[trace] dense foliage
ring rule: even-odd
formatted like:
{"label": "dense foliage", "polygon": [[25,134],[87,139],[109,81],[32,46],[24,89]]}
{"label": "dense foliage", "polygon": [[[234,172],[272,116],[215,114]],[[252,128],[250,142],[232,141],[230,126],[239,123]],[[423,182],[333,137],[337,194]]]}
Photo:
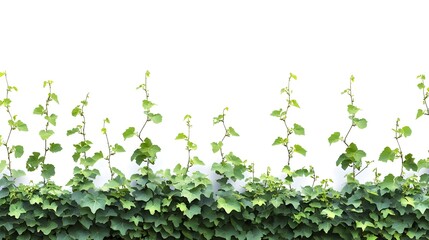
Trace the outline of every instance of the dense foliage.
{"label": "dense foliage", "polygon": [[[271,175],[270,170],[258,177],[254,173],[254,164],[249,164],[232,152],[226,153],[223,148],[227,138],[240,136],[234,128],[226,124],[227,107],[219,115],[213,118],[214,125],[221,127],[224,132],[223,138],[210,144],[214,153],[219,155],[219,161],[212,164],[211,169],[216,175],[214,180],[199,172],[191,169],[194,165],[204,165],[203,161],[192,153],[198,147],[191,139],[191,115],[185,115],[186,132],[179,133],[176,139],[185,143],[188,156],[187,165],[154,172],[151,167],[155,163],[161,148],[152,142],[144,130],[148,123],[162,123],[162,115],[151,110],[155,105],[149,98],[147,83],[150,73],[146,72],[144,83],[137,87],[145,92],[142,104],[144,116],[141,128],[129,127],[123,133],[124,139],[138,138],[140,143],[131,154],[131,161],[135,161],[140,167],[137,173],[128,178],[118,169],[111,165],[111,157],[117,153],[126,152],[123,146],[109,141],[107,126],[109,119],[104,120],[101,132],[105,137],[107,150],[89,153],[92,143],[86,136],[85,108],[88,104],[88,95],[72,111],[72,115],[82,122],[66,132],[67,136],[76,135],[80,138],[74,146],[73,160],[77,163],[73,177],[67,184],[71,191],[55,184],[51,179],[55,174],[55,164],[47,161],[50,155],[62,150],[62,144],[50,141],[58,117],[48,109],[51,103],[59,103],[58,96],[52,90],[53,81],[46,81],[43,86],[49,89],[45,103],[36,106],[33,113],[47,121],[38,134],[45,147],[42,151],[30,153],[26,163],[27,172],[39,169],[43,182],[28,184],[17,184],[16,180],[26,174],[23,170],[13,169],[13,161],[24,156],[24,145],[12,145],[10,140],[15,131],[28,131],[27,125],[12,113],[10,93],[17,91],[16,87],[10,86],[5,71],[0,75],[6,82],[6,95],[0,102],[9,117],[7,121],[9,129],[1,129],[0,143],[6,159],[0,161],[0,222],[0,239],[234,239],[419,239],[429,237],[429,218],[426,211],[429,207],[429,174],[425,173],[429,167],[429,159],[416,161],[411,153],[405,154],[400,146],[400,138],[411,136],[411,127],[401,125],[398,117],[393,132],[397,147],[387,147],[380,153],[379,160],[385,162],[398,159],[402,162],[399,176],[389,174],[383,177],[374,168],[375,180],[362,184],[355,177],[371,166],[372,161],[363,162],[366,153],[347,139],[351,130],[356,127],[363,129],[367,124],[366,119],[355,117],[360,110],[355,104],[352,89],[353,75],[348,88],[342,92],[351,98],[347,110],[351,125],[346,134],[335,132],[328,138],[329,143],[343,142],[346,150],[339,157],[336,164],[348,172],[344,188],[338,191],[330,187],[330,179],[319,180],[313,167],[292,169],[290,163],[295,153],[306,155],[306,148],[293,142],[293,136],[305,135],[305,128],[297,123],[290,123],[287,117],[293,107],[300,108],[297,100],[292,98],[291,81],[298,78],[291,73],[286,85],[280,92],[286,96],[286,107],[272,111],[272,116],[277,118],[285,125],[285,135],[277,137],[272,144],[285,147],[288,154],[282,177]],[[96,161],[108,161],[110,180],[100,188],[96,188],[93,181],[101,172],[93,167]],[[423,93],[423,109],[418,109],[417,118],[429,114],[429,109],[426,100],[429,94],[424,82],[425,76],[420,74],[418,87]],[[312,179],[312,184],[295,190],[291,185],[296,177],[306,177]],[[243,188],[237,188],[233,183],[244,180]]]}

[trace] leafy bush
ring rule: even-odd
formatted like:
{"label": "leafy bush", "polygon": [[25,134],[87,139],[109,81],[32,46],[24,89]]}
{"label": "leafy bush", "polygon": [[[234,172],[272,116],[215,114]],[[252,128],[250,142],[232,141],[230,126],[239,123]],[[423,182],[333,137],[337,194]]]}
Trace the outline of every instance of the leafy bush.
{"label": "leafy bush", "polygon": [[[141,142],[132,153],[131,160],[140,166],[137,173],[128,178],[118,169],[111,165],[111,157],[126,150],[118,143],[111,144],[106,125],[110,123],[108,118],[104,119],[101,131],[106,141],[106,152],[99,151],[89,156],[92,143],[86,136],[86,121],[85,108],[88,104],[88,95],[70,112],[82,122],[66,132],[68,136],[76,134],[81,138],[73,145],[75,150],[72,158],[77,164],[73,171],[74,175],[67,184],[71,191],[55,184],[51,179],[55,174],[55,165],[49,162],[49,156],[62,150],[62,144],[50,141],[53,135],[57,117],[49,108],[50,104],[59,103],[59,97],[52,91],[53,81],[44,82],[43,87],[48,89],[46,101],[35,108],[33,114],[42,116],[46,123],[38,133],[45,149],[30,154],[26,163],[27,172],[41,168],[42,182],[27,184],[17,184],[16,179],[25,176],[25,171],[13,168],[13,162],[24,155],[24,145],[11,145],[10,138],[17,131],[28,131],[27,125],[12,113],[10,94],[17,91],[16,87],[9,85],[5,71],[0,75],[6,82],[6,96],[0,102],[9,117],[7,121],[9,129],[3,131],[0,140],[6,159],[0,161],[0,170],[3,174],[0,180],[0,239],[239,239],[415,239],[426,238],[429,234],[429,218],[426,212],[429,206],[429,173],[420,173],[429,169],[429,159],[416,161],[411,153],[405,154],[400,143],[401,138],[410,136],[412,132],[410,126],[401,126],[399,117],[392,132],[398,146],[392,148],[388,146],[380,153],[379,160],[385,162],[399,159],[401,163],[400,175],[389,174],[382,179],[377,170],[372,181],[362,184],[357,181],[356,177],[371,166],[371,161],[363,162],[366,153],[354,143],[348,141],[349,133],[356,127],[363,129],[367,126],[367,119],[356,117],[360,109],[355,105],[352,85],[355,79],[351,76],[348,88],[342,92],[351,99],[347,109],[351,127],[343,134],[335,131],[328,139],[329,143],[343,142],[346,148],[335,164],[348,172],[344,188],[338,192],[330,186],[331,179],[320,180],[312,166],[292,170],[290,163],[296,154],[306,155],[306,149],[293,141],[295,136],[305,135],[305,128],[297,123],[288,122],[291,109],[300,107],[297,100],[292,97],[291,80],[297,80],[297,76],[290,74],[287,84],[280,92],[286,96],[286,107],[272,111],[271,115],[279,119],[285,127],[285,134],[276,138],[273,144],[286,147],[287,158],[282,177],[272,176],[269,169],[259,177],[255,176],[254,163],[249,164],[232,152],[226,153],[223,147],[228,137],[239,137],[237,131],[226,123],[228,107],[219,115],[213,118],[214,125],[222,127],[224,133],[222,139],[211,143],[213,153],[219,154],[219,161],[212,164],[211,169],[217,176],[213,181],[198,171],[190,171],[194,165],[204,165],[203,161],[191,153],[198,147],[191,139],[191,115],[185,115],[186,132],[179,133],[176,139],[185,143],[188,158],[186,165],[154,172],[152,168],[161,149],[143,132],[149,123],[162,123],[162,115],[151,110],[155,105],[149,98],[147,83],[150,73],[146,72],[144,83],[137,87],[143,91],[145,96],[142,102],[144,117],[141,127],[128,127],[123,133],[124,139],[136,138]],[[96,188],[93,181],[101,172],[93,167],[96,161],[107,160],[110,179],[100,188]],[[416,118],[429,114],[427,100],[429,93],[424,83],[425,75],[418,75],[418,87],[423,93],[423,109],[418,109]],[[291,185],[298,176],[312,179],[312,184],[295,190]],[[242,190],[235,187],[233,183],[245,180]]]}

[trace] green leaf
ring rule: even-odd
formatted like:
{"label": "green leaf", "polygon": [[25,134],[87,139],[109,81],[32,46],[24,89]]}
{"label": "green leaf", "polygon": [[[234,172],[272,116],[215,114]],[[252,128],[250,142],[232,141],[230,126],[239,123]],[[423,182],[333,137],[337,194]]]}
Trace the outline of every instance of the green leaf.
{"label": "green leaf", "polygon": [[50,150],[53,154],[54,153],[58,152],[62,150],[61,144],[57,143],[50,143],[49,152]]}
{"label": "green leaf", "polygon": [[331,144],[336,142],[340,140],[340,133],[338,132],[334,132],[328,139],[328,140],[330,144],[331,146]]}
{"label": "green leaf", "polygon": [[125,141],[128,138],[130,138],[136,135],[135,130],[135,128],[133,127],[129,127],[128,129],[124,131],[123,136]]}
{"label": "green leaf", "polygon": [[149,119],[155,123],[156,124],[158,124],[162,122],[162,115],[157,113],[156,114],[150,113],[148,115]]}
{"label": "green leaf", "polygon": [[195,143],[188,141],[187,144],[187,149],[192,150],[196,150],[197,149],[197,145]]}
{"label": "green leaf", "polygon": [[409,126],[406,126],[402,127],[402,132],[405,138],[406,137],[407,137],[411,135],[412,131],[410,127]]}
{"label": "green leaf", "polygon": [[54,165],[50,164],[43,164],[42,167],[41,176],[46,179],[50,179],[51,177],[55,175],[55,169]]}
{"label": "green leaf", "polygon": [[144,110],[149,111],[151,107],[152,108],[155,104],[154,103],[150,101],[145,99],[144,101],[143,99],[142,105],[144,109]]}
{"label": "green leaf", "polygon": [[363,230],[361,231],[366,231],[364,230],[368,227],[375,227],[374,224],[368,221],[360,222],[362,221],[356,221],[356,228],[359,228]]}
{"label": "green leaf", "polygon": [[101,209],[104,210],[108,200],[106,196],[97,192],[92,192],[94,193],[86,193],[82,199],[81,198],[80,205],[83,207],[89,207],[92,213],[95,214],[97,210]]}
{"label": "green leaf", "polygon": [[349,114],[354,115],[360,110],[359,108],[353,105],[349,104],[347,110]]}
{"label": "green leaf", "polygon": [[363,118],[362,119],[354,118],[353,120],[357,127],[361,129],[363,129],[367,127],[367,120]]}
{"label": "green leaf", "polygon": [[281,109],[277,110],[272,111],[271,116],[277,117],[281,117],[283,113],[283,110]]}
{"label": "green leaf", "polygon": [[290,104],[295,107],[300,108],[299,104],[298,104],[297,100],[293,99],[291,101],[290,99]]}
{"label": "green leaf", "polygon": [[415,159],[414,159],[412,154],[410,153],[405,156],[405,159],[403,163],[404,168],[409,171],[411,170],[416,171],[418,170],[418,166],[415,162]]}
{"label": "green leaf", "polygon": [[191,160],[192,165],[204,165],[204,162],[200,160],[197,156],[194,156]]}
{"label": "green leaf", "polygon": [[227,214],[229,214],[233,211],[240,212],[241,210],[241,206],[240,202],[236,201],[238,200],[232,196],[226,196],[224,197],[219,197],[217,201],[218,205],[218,208],[223,209],[224,209]]}
{"label": "green leaf", "polygon": [[0,163],[0,173],[3,172],[4,169],[6,168],[7,164],[6,160],[1,160]]}
{"label": "green leaf", "polygon": [[33,114],[42,115],[44,114],[44,107],[41,105],[40,105],[33,110]]}
{"label": "green leaf", "polygon": [[276,138],[272,145],[273,146],[282,144],[283,145],[287,144],[288,143],[288,139],[286,138],[284,139],[280,137]]}
{"label": "green leaf", "polygon": [[297,76],[295,74],[291,73],[290,74],[290,78],[295,79],[293,80],[297,80]]}
{"label": "green leaf", "polygon": [[297,144],[295,144],[294,147],[294,152],[296,152],[304,156],[306,156],[306,152],[307,152],[303,147]]}
{"label": "green leaf", "polygon": [[197,215],[200,215],[201,213],[201,207],[197,205],[192,205],[189,209],[184,212],[184,213],[190,220],[193,216]]}
{"label": "green leaf", "polygon": [[121,152],[125,152],[125,149],[120,145],[119,144],[115,144],[112,148],[113,151],[118,153]]}
{"label": "green leaf", "polygon": [[184,133],[180,133],[176,136],[175,140],[187,139],[187,137]]}
{"label": "green leaf", "polygon": [[227,129],[227,133],[231,135],[232,136],[239,136],[239,134],[231,127],[230,127]]}
{"label": "green leaf", "polygon": [[12,169],[12,174],[13,178],[17,179],[17,178],[25,176],[27,174],[22,170],[18,170]]}
{"label": "green leaf", "polygon": [[54,126],[56,126],[57,115],[53,114],[49,115],[51,116],[45,116],[45,118],[48,122]]}
{"label": "green leaf", "polygon": [[42,140],[46,140],[54,134],[54,131],[52,130],[42,130],[40,131],[39,132],[39,136],[40,136]]}
{"label": "green leaf", "polygon": [[83,112],[82,111],[82,110],[80,106],[79,105],[77,106],[73,109],[71,114],[72,114],[73,117],[75,117]]}
{"label": "green leaf", "polygon": [[327,209],[322,210],[321,214],[326,216],[331,219],[333,219],[338,216],[339,217],[340,217],[343,211],[343,210],[339,209],[341,208],[337,208],[335,209],[331,209],[333,210]]}
{"label": "green leaf", "polygon": [[111,221],[111,228],[116,231],[119,231],[122,236],[126,236],[127,235],[127,231],[134,229],[134,228],[133,224],[123,219],[119,218],[113,218]]}
{"label": "green leaf", "polygon": [[23,153],[24,155],[24,150],[23,146],[19,145],[15,145],[17,146],[13,146],[14,152],[14,154],[15,158],[19,158],[22,157]]}
{"label": "green leaf", "polygon": [[57,228],[58,226],[58,224],[56,222],[52,221],[48,221],[42,224],[37,227],[37,231],[39,231],[43,232],[44,235],[48,236],[51,232],[53,230]]}
{"label": "green leaf", "polygon": [[421,109],[418,109],[417,113],[416,118],[417,119],[425,114],[425,111]]}
{"label": "green leaf", "polygon": [[395,160],[396,152],[389,148],[391,147],[385,147],[383,151],[382,152],[379,157],[379,161],[385,162],[389,161],[387,160],[393,161]]}
{"label": "green leaf", "polygon": [[69,130],[68,129],[66,135],[69,136],[74,134],[78,132],[79,132],[79,128],[73,128]]}
{"label": "green leaf", "polygon": [[417,87],[420,89],[424,89],[425,88],[425,84],[422,82],[418,84],[417,83]]}
{"label": "green leaf", "polygon": [[30,155],[27,161],[26,166],[26,167],[28,171],[35,171],[38,167],[44,160],[44,158],[42,155],[41,157],[39,152],[33,152],[31,156]]}
{"label": "green leaf", "polygon": [[293,129],[294,133],[297,135],[305,135],[305,129],[300,125],[295,123]]}
{"label": "green leaf", "polygon": [[9,205],[9,211],[8,215],[11,216],[16,217],[14,218],[19,219],[20,215],[26,213],[26,211],[23,206],[23,202],[21,201],[19,201],[15,203]]}
{"label": "green leaf", "polygon": [[49,94],[50,98],[52,98],[58,105],[59,103],[57,94],[53,93],[51,93]]}
{"label": "green leaf", "polygon": [[215,153],[219,151],[222,147],[223,146],[223,142],[221,141],[217,143],[216,142],[212,142],[211,144],[213,153]]}
{"label": "green leaf", "polygon": [[154,215],[156,211],[157,212],[161,212],[161,200],[157,198],[150,200],[146,203],[146,205],[144,209],[149,211],[151,215]]}
{"label": "green leaf", "polygon": [[26,131],[24,132],[28,131],[28,129],[27,125],[20,120],[19,119],[16,123],[16,128],[17,126],[18,131]]}

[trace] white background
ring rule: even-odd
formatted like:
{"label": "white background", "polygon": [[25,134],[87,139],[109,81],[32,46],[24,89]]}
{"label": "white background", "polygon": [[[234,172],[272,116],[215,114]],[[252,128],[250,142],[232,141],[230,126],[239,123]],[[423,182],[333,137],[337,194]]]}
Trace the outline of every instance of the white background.
{"label": "white background", "polygon": [[[103,119],[108,116],[111,121],[108,130],[111,142],[122,144],[129,152],[112,157],[113,165],[130,174],[137,171],[137,166],[128,160],[138,141],[134,139],[123,142],[122,132],[130,126],[140,127],[144,118],[141,104],[144,94],[135,88],[143,82],[145,70],[150,70],[151,74],[149,81],[150,97],[157,105],[153,110],[162,114],[165,119],[161,125],[149,124],[144,133],[162,148],[155,169],[173,167],[178,163],[185,164],[187,156],[183,142],[174,140],[177,134],[186,130],[183,115],[192,114],[192,141],[198,145],[197,154],[208,166],[202,169],[207,172],[212,162],[219,161],[219,156],[212,153],[210,143],[221,139],[223,131],[220,125],[213,126],[212,121],[228,105],[226,124],[235,128],[241,137],[226,139],[225,149],[250,162],[255,162],[257,175],[265,171],[267,166],[271,166],[273,174],[281,176],[281,169],[286,163],[286,149],[270,146],[276,137],[283,136],[284,127],[280,121],[270,115],[271,111],[286,106],[285,96],[280,95],[280,89],[286,85],[290,71],[298,76],[298,81],[292,81],[293,95],[302,108],[290,110],[290,123],[296,122],[305,127],[306,136],[294,136],[290,139],[308,150],[306,158],[297,154],[292,163],[293,168],[314,165],[320,178],[333,178],[338,183],[343,182],[344,171],[335,165],[335,161],[345,148],[341,142],[330,146],[327,139],[332,132],[339,131],[344,135],[350,124],[346,109],[349,99],[339,93],[346,88],[351,74],[357,78],[353,87],[357,106],[362,109],[357,116],[368,119],[368,129],[354,129],[348,138],[367,153],[365,160],[376,160],[385,146],[396,147],[392,131],[397,117],[401,117],[401,123],[413,129],[412,137],[402,140],[404,153],[413,152],[417,160],[428,156],[429,118],[415,119],[417,109],[421,107],[421,93],[417,88],[417,75],[428,73],[429,39],[429,6],[422,1],[279,1],[159,1],[155,3],[147,1],[0,1],[0,71],[7,70],[9,83],[18,87],[20,92],[11,94],[12,112],[26,123],[31,131],[22,134],[14,132],[10,143],[25,145],[25,153],[22,159],[14,160],[14,167],[24,169],[26,158],[34,151],[42,151],[43,143],[37,136],[44,123],[41,117],[32,114],[33,109],[44,102],[48,91],[42,87],[44,80],[54,80],[53,90],[59,97],[60,105],[51,104],[51,112],[59,115],[56,133],[50,140],[63,143],[63,152],[48,155],[46,162],[55,164],[57,172],[54,180],[64,185],[71,176],[75,164],[71,158],[74,143],[81,141],[78,136],[66,137],[65,132],[81,121],[71,116],[71,111],[89,91],[90,95],[87,117],[88,138],[95,143],[91,151],[106,150],[103,136],[100,131]],[[372,168],[378,166],[383,173],[391,172],[397,175],[400,171],[399,161],[393,164],[376,163],[360,177],[362,182],[372,178]],[[0,135],[7,135],[7,116],[3,108],[0,114]],[[108,175],[107,164],[101,160],[96,166],[103,174],[101,184]],[[31,173],[26,180],[40,181],[40,175]],[[5,96],[5,82],[1,79],[0,99]],[[0,158],[5,159],[6,155],[4,146],[0,151]]]}

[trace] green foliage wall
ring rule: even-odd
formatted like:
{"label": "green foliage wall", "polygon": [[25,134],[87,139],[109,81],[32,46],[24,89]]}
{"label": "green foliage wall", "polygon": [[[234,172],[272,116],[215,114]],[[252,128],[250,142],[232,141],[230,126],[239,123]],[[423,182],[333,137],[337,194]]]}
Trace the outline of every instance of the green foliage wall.
{"label": "green foliage wall", "polygon": [[[272,110],[272,116],[279,119],[285,128],[283,134],[274,139],[273,146],[283,146],[287,154],[282,176],[273,176],[268,168],[265,174],[255,177],[254,164],[246,162],[232,152],[225,152],[224,147],[229,137],[239,137],[239,133],[227,123],[227,107],[217,116],[213,117],[213,124],[223,131],[223,137],[211,143],[213,153],[219,155],[219,161],[212,164],[211,169],[216,175],[215,180],[210,180],[206,175],[192,169],[196,165],[204,165],[203,161],[193,153],[198,147],[191,139],[192,117],[185,114],[184,121],[186,131],[178,133],[176,139],[184,144],[187,152],[187,163],[183,166],[177,164],[172,170],[167,169],[154,172],[152,168],[161,149],[145,134],[145,130],[151,123],[158,124],[162,122],[162,115],[153,111],[155,104],[149,97],[147,83],[150,73],[146,72],[144,83],[136,87],[144,93],[142,102],[143,116],[141,127],[127,127],[123,133],[124,140],[136,137],[140,142],[130,154],[130,160],[135,162],[139,167],[138,171],[129,178],[111,164],[113,156],[126,150],[120,143],[112,143],[108,134],[109,119],[105,117],[101,131],[105,138],[106,150],[88,154],[93,143],[87,138],[85,108],[88,104],[88,94],[71,112],[72,116],[79,119],[80,123],[67,131],[67,136],[78,135],[80,139],[74,146],[75,151],[72,158],[76,163],[73,177],[67,184],[71,191],[55,184],[51,179],[55,174],[55,163],[49,162],[50,156],[63,150],[61,143],[51,141],[58,116],[50,111],[50,104],[59,104],[59,97],[53,90],[53,81],[47,81],[42,85],[48,92],[44,103],[36,106],[33,113],[43,118],[45,123],[38,132],[44,147],[41,151],[31,153],[26,161],[26,171],[40,170],[43,181],[26,185],[18,184],[16,180],[26,175],[25,171],[13,168],[13,163],[24,155],[25,144],[11,145],[10,138],[17,131],[29,131],[27,125],[13,113],[11,95],[19,89],[9,84],[6,73],[2,72],[0,76],[6,83],[6,95],[0,102],[9,119],[0,119],[7,122],[9,129],[0,129],[1,154],[7,158],[0,161],[0,239],[341,239],[426,239],[429,234],[429,218],[426,212],[429,206],[428,188],[429,184],[429,159],[416,161],[411,153],[405,153],[401,145],[401,137],[409,137],[412,133],[410,126],[401,126],[399,117],[393,129],[396,146],[386,146],[379,155],[379,162],[400,161],[400,174],[383,176],[374,168],[374,180],[360,184],[355,177],[371,168],[372,161],[362,161],[367,154],[353,142],[348,141],[349,134],[354,128],[363,129],[367,127],[367,119],[358,116],[360,108],[355,105],[352,85],[355,80],[351,75],[348,88],[343,91],[350,100],[347,110],[350,127],[346,132],[335,132],[326,140],[331,144],[343,142],[345,150],[338,158],[336,165],[347,171],[346,184],[340,192],[330,187],[331,179],[319,179],[313,166],[295,169],[290,166],[295,154],[306,155],[307,149],[295,142],[293,136],[305,134],[305,129],[300,123],[291,123],[288,118],[292,109],[300,109],[298,101],[293,98],[291,83],[298,78],[292,73],[281,92],[286,99],[284,108]],[[108,162],[109,181],[99,188],[95,187],[94,180],[101,172],[93,166],[98,161]],[[423,94],[423,108],[417,110],[417,119],[429,113],[429,108],[426,101],[429,94],[424,82],[425,76],[419,74],[417,87]],[[310,178],[313,184],[297,189],[292,188],[292,183],[298,178]],[[238,189],[232,185],[238,181],[244,181],[243,187]]]}

